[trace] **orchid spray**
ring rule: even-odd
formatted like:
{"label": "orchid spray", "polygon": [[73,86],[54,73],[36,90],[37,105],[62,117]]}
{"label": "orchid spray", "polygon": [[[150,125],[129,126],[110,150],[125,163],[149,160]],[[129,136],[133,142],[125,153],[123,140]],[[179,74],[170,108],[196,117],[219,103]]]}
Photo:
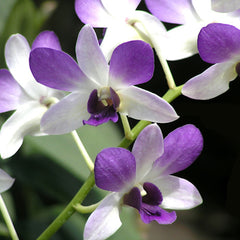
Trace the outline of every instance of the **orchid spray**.
{"label": "orchid spray", "polygon": [[[216,175],[221,167],[221,159],[225,159],[223,171],[237,172],[238,165],[232,170],[232,154],[224,155],[223,150],[229,145],[221,139],[216,139],[218,148],[206,161],[204,151],[212,146],[208,137],[213,135],[210,118],[205,118],[216,105],[213,99],[231,92],[231,83],[240,75],[240,1],[204,0],[77,0],[61,3],[57,1],[13,0],[0,3],[0,11],[6,8],[6,14],[0,14],[0,58],[4,59],[0,66],[0,110],[1,114],[0,145],[1,164],[0,175],[0,209],[4,222],[0,224],[0,239],[75,240],[131,239],[135,240],[154,239],[154,228],[158,233],[158,239],[165,240],[164,229],[168,229],[178,239],[178,224],[182,224],[194,235],[189,237],[188,231],[179,230],[184,239],[198,239],[198,234],[204,239],[218,239],[215,235],[198,230],[214,222],[215,217],[206,217],[204,210],[207,204],[214,212],[211,195],[220,189],[217,201],[222,203],[228,193],[228,204],[237,216],[238,210],[231,197],[236,176],[229,179]],[[224,225],[231,226],[231,235],[238,226],[235,220],[222,207],[217,224],[224,218]],[[187,61],[192,64],[187,64],[188,75],[174,79],[175,67]],[[49,27],[48,23],[53,23],[55,14],[62,9],[65,13],[56,21],[61,28]],[[228,110],[221,106],[221,118],[233,125],[237,122],[225,114]],[[191,75],[195,60],[205,64],[203,69],[199,68]],[[228,140],[234,144],[240,134],[236,134]],[[209,111],[201,116],[201,103]],[[11,23],[16,16],[19,23],[11,27]],[[223,135],[229,134],[220,126]],[[194,105],[197,100],[206,100],[198,104]],[[194,114],[194,119],[189,118],[189,114]],[[195,233],[195,224],[199,227]]]}

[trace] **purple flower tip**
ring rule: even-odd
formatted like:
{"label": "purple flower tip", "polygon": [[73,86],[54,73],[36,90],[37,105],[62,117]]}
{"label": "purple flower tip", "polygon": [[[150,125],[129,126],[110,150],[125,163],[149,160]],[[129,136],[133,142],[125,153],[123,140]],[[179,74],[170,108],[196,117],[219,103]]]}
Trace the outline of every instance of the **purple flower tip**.
{"label": "purple flower tip", "polygon": [[105,89],[100,89],[100,95],[96,89],[91,92],[88,102],[88,111],[91,115],[91,117],[87,120],[83,120],[83,125],[87,124],[95,126],[97,126],[104,123],[109,121],[110,120],[114,122],[118,121],[117,109],[120,103],[120,101],[119,97],[115,91],[111,88],[103,88]]}
{"label": "purple flower tip", "polygon": [[135,208],[139,211],[141,218],[144,223],[149,223],[154,220],[162,224],[169,224],[175,221],[176,217],[176,213],[172,212],[168,213],[168,212],[160,208],[159,206],[163,200],[162,195],[158,187],[151,183],[147,182],[143,184],[143,187],[147,194],[142,197],[140,191],[137,187],[132,188],[130,192],[124,196],[123,201],[124,204]]}

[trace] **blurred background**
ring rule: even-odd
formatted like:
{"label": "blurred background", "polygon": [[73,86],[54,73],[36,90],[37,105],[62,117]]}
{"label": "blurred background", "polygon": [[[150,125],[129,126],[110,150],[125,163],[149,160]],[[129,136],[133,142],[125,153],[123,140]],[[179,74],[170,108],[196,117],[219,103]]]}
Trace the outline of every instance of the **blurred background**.
{"label": "blurred background", "polygon": [[[171,103],[181,118],[174,122],[160,125],[165,136],[177,127],[190,123],[195,124],[201,131],[204,137],[204,150],[196,162],[187,169],[176,174],[190,181],[199,189],[204,201],[202,205],[194,209],[186,211],[177,211],[178,219],[174,224],[165,226],[154,223],[143,225],[134,209],[124,208],[121,217],[124,226],[110,239],[157,240],[240,240],[240,120],[239,114],[240,100],[240,82],[238,77],[235,81],[231,82],[229,91],[214,99],[205,101],[197,101],[181,96]],[[21,149],[12,158],[4,160],[0,159],[0,166],[16,179],[12,188],[3,195],[13,220],[20,239],[29,240],[36,239],[73,197],[88,175],[88,171],[69,134],[59,136],[35,137],[27,137]],[[59,38],[64,51],[75,57],[75,44],[79,31],[83,25],[76,15],[74,9],[74,0],[0,0],[0,68],[6,68],[4,57],[4,45],[11,34],[20,33],[26,37],[30,44],[41,30],[53,30]],[[118,145],[123,136],[121,123],[119,121],[118,125],[109,123],[97,127],[85,126],[78,131],[92,158],[103,148]],[[185,83],[188,79],[205,70],[209,65],[205,63],[197,55],[184,60],[169,63],[171,69],[177,85]],[[71,218],[51,239],[56,240],[76,240],[82,239],[82,233],[85,222],[88,216],[76,213]],[[167,87],[162,70],[157,58],[154,79],[140,86],[161,96],[167,91]],[[106,193],[95,188],[83,204],[89,204],[94,203],[101,199]],[[9,239],[6,226],[0,217],[0,239],[5,240]],[[1,125],[9,117],[11,113],[5,113],[0,116]],[[143,1],[138,9],[147,10]],[[98,36],[102,37],[102,29],[96,29]],[[137,123],[131,120],[131,126]],[[168,29],[174,25],[166,25]]]}

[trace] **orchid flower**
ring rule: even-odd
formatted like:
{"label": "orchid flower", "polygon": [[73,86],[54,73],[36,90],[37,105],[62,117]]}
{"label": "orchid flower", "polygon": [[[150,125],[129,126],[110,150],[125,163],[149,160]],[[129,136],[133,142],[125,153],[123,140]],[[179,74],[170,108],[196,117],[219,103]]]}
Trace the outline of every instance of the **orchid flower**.
{"label": "orchid flower", "polygon": [[240,1],[238,0],[227,0],[229,1],[223,0],[211,0],[212,4],[212,8],[214,11],[221,12],[229,12],[234,11],[238,9],[240,9]]}
{"label": "orchid flower", "polygon": [[192,78],[185,83],[182,90],[182,94],[191,98],[196,99],[200,99],[204,100],[213,98],[223,93],[229,89],[229,85],[230,81],[234,80],[240,73],[240,30],[231,25],[216,23],[212,23],[202,29],[199,34],[198,43],[199,54],[204,61],[211,63],[217,63],[210,67],[202,73]]}
{"label": "orchid flower", "polygon": [[114,234],[122,224],[119,215],[120,208],[124,205],[127,205],[137,209],[143,222],[148,223],[154,220],[161,224],[170,224],[176,220],[176,212],[168,212],[162,208],[179,210],[190,209],[202,203],[202,199],[198,191],[193,184],[186,180],[175,176],[170,175],[186,168],[193,163],[200,153],[203,146],[203,140],[200,131],[194,126],[189,124],[181,127],[173,131],[163,140],[161,131],[157,124],[151,124],[144,129],[139,135],[134,144],[132,152],[126,149],[120,148],[110,148],[104,149],[97,155],[94,168],[96,185],[100,188],[112,192],[104,198],[100,204],[90,216],[85,226],[84,235],[84,240],[100,240],[105,239]]}
{"label": "orchid flower", "polygon": [[[30,70],[29,63],[29,55],[31,50],[27,41],[21,34],[15,34],[10,37],[7,42],[5,48],[5,58],[9,71],[6,69],[0,69],[0,88],[1,92],[0,101],[0,112],[4,112],[14,110],[16,110],[6,122],[2,126],[0,133],[0,153],[2,158],[8,158],[15,154],[22,144],[25,135],[41,135],[44,133],[40,131],[40,119],[52,103],[64,95],[58,91],[46,87],[36,82]],[[53,32],[45,31],[38,35],[33,44],[32,48],[43,46],[57,49],[61,49],[57,38]]]}
{"label": "orchid flower", "polygon": [[118,119],[117,111],[118,113],[137,119],[142,119],[155,122],[167,122],[172,121],[178,118],[177,114],[171,106],[166,101],[154,94],[132,85],[143,83],[149,81],[152,76],[154,68],[154,63],[153,52],[149,44],[138,40],[125,43],[116,48],[114,51],[109,66],[99,46],[97,37],[93,29],[90,25],[85,25],[80,31],[76,45],[76,52],[78,64],[68,55],[64,52],[52,49],[43,48],[39,48],[32,51],[30,59],[30,63],[31,69],[37,81],[50,87],[71,92],[71,93],[56,104],[43,116],[41,124],[44,132],[52,134],[61,134],[69,132],[80,127],[85,124],[96,126],[111,120],[115,123]]}
{"label": "orchid flower", "polygon": [[13,184],[14,183],[14,179],[7,174],[6,172],[1,169],[0,170],[0,194],[4,192],[10,188]]}
{"label": "orchid flower", "polygon": [[164,54],[167,60],[177,60],[192,56],[198,52],[197,45],[197,38],[201,28],[208,24],[213,22],[230,24],[240,28],[240,11],[236,11],[228,13],[220,13],[215,11],[211,9],[211,0],[145,0],[147,6],[151,13],[157,17],[164,22],[179,24],[183,24],[181,26],[175,27],[167,32],[167,37],[166,35],[167,42],[164,46]]}
{"label": "orchid flower", "polygon": [[159,53],[161,46],[161,39],[165,39],[166,30],[163,24],[154,16],[146,12],[142,11],[135,11],[141,0],[87,0],[89,1],[81,0],[75,0],[75,10],[78,16],[83,23],[88,24],[94,27],[101,28],[107,28],[105,35],[101,44],[101,48],[108,61],[113,51],[119,44],[132,40],[143,40],[153,45],[157,52]]}

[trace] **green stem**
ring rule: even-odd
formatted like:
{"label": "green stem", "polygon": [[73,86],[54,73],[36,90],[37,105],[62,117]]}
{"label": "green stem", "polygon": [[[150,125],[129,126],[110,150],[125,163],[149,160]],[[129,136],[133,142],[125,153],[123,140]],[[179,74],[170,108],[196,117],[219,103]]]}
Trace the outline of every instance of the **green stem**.
{"label": "green stem", "polygon": [[92,171],[94,168],[94,164],[91,159],[86,150],[80,138],[75,130],[71,132],[71,134],[76,144],[84,159],[90,171]]}
{"label": "green stem", "polygon": [[66,207],[60,214],[48,227],[37,239],[38,240],[47,240],[58,231],[58,230],[73,214],[76,211],[74,207],[77,204],[82,202],[88,194],[94,185],[95,183],[94,174],[92,171],[91,173],[86,181],[71,201]]}
{"label": "green stem", "polygon": [[10,235],[12,239],[13,240],[19,240],[19,239],[16,232],[10,216],[8,212],[7,208],[2,198],[1,193],[0,195],[0,209],[2,213],[2,215],[9,231]]}
{"label": "green stem", "polygon": [[121,120],[123,125],[125,136],[127,139],[131,140],[133,136],[133,134],[130,127],[128,119],[126,115],[120,114]]}
{"label": "green stem", "polygon": [[88,206],[84,206],[78,203],[79,204],[74,205],[75,210],[79,212],[84,214],[93,212],[99,205],[101,201],[99,202]]}

